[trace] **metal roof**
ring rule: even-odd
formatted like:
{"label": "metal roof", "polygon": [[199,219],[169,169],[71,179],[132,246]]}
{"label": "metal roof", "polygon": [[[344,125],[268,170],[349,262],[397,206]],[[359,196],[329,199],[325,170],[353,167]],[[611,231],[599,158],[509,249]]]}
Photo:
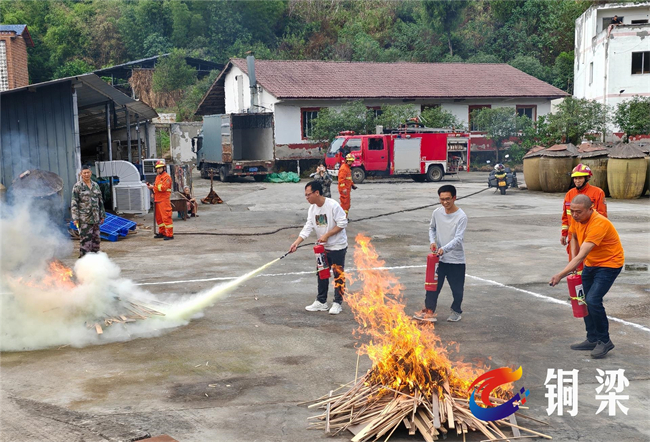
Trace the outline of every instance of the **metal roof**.
{"label": "metal roof", "polygon": [[20,35],[25,39],[28,46],[33,47],[35,46],[27,28],[27,25],[23,24],[11,24],[13,25],[0,24],[0,32],[14,32],[18,35]]}
{"label": "metal roof", "polygon": [[34,92],[42,87],[70,81],[77,91],[77,99],[79,119],[80,134],[85,135],[105,131],[106,127],[105,107],[107,102],[114,102],[116,114],[115,120],[111,121],[112,129],[126,127],[126,113],[124,107],[128,108],[131,114],[131,124],[135,123],[135,113],[139,116],[140,120],[148,120],[158,116],[155,110],[143,102],[135,100],[109,85],[95,74],[90,73],[77,76],[58,79],[1,92],[0,95],[6,95],[27,90]]}
{"label": "metal roof", "polygon": [[[121,78],[130,76],[132,69],[139,68],[149,68],[153,69],[159,58],[168,56],[171,54],[167,53],[156,56],[141,59],[93,71],[96,75],[104,76],[113,75]],[[185,57],[186,63],[196,69],[199,76],[200,77],[208,75],[211,70],[222,70],[225,65],[209,61],[190,57]]]}

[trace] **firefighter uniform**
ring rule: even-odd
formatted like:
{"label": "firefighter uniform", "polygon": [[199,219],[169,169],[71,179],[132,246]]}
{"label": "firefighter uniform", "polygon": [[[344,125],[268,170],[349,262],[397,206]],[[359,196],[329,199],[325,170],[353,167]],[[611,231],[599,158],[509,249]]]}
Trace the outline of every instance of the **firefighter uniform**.
{"label": "firefighter uniform", "polygon": [[173,237],[173,232],[172,209],[171,202],[172,180],[169,174],[165,171],[157,176],[153,187],[155,206],[155,217],[159,235],[167,237]]}
{"label": "firefighter uniform", "polygon": [[347,216],[350,208],[350,196],[353,183],[352,179],[350,166],[345,161],[340,167],[338,175],[338,187],[340,198],[340,204]]}

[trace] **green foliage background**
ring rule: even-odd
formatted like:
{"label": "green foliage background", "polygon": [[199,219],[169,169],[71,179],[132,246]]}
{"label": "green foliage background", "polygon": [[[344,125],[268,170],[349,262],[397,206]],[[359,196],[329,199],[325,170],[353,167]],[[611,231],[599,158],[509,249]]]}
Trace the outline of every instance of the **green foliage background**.
{"label": "green foliage background", "polygon": [[403,61],[434,62],[455,61],[508,63],[571,93],[573,69],[574,20],[594,2],[585,0],[402,1],[380,0],[350,0],[306,1],[284,0],[249,1],[221,0],[207,1],[153,0],[79,0],[45,1],[14,0],[0,2],[0,22],[7,24],[27,24],[35,44],[29,55],[30,80],[35,83],[52,79],[62,72],[77,72],[88,67],[99,68],[180,49],[190,56],[223,63],[230,57],[241,56],[252,49],[260,59],[311,59],[365,61]]}

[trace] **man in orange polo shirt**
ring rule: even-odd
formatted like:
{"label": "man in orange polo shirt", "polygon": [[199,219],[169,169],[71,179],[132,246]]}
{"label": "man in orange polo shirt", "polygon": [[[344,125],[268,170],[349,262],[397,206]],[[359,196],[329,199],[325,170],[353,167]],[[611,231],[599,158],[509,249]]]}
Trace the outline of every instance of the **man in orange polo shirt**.
{"label": "man in orange polo shirt", "polygon": [[562,279],[577,268],[584,261],[584,267],[582,273],[582,283],[589,314],[584,319],[587,335],[587,339],[583,342],[571,345],[572,350],[591,350],[592,358],[603,358],[614,346],[609,337],[608,321],[603,302],[603,298],[607,293],[620,273],[624,263],[624,253],[619,236],[611,221],[596,212],[593,208],[591,199],[586,195],[577,195],[571,202],[570,208],[573,221],[569,230],[572,248],[572,256],[575,256],[561,272],[553,276],[550,282],[550,286],[555,286]]}

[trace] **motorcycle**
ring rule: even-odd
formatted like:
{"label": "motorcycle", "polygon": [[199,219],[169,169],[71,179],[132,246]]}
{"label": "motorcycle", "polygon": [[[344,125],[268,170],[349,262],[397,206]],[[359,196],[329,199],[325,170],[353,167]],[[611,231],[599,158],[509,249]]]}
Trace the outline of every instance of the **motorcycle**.
{"label": "motorcycle", "polygon": [[[516,172],[501,164],[497,164],[488,177],[488,188],[496,187],[502,195],[505,195],[507,188],[518,188]],[[504,157],[509,159],[509,154]]]}

